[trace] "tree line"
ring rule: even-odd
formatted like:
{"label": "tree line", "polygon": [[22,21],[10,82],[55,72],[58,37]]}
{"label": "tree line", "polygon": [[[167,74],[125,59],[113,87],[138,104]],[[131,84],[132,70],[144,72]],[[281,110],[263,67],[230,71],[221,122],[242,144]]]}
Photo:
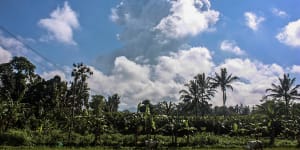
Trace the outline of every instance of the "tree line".
{"label": "tree line", "polygon": [[[108,134],[119,133],[123,135],[132,135],[134,138],[132,145],[139,145],[139,136],[146,135],[146,139],[152,138],[157,135],[170,136],[172,140],[170,144],[178,144],[177,137],[181,138],[186,137],[186,144],[189,145],[190,137],[197,133],[212,133],[219,135],[245,136],[253,133],[257,137],[269,137],[271,146],[275,141],[275,137],[280,136],[286,136],[286,138],[296,138],[300,133],[300,128],[298,124],[300,115],[300,105],[293,100],[300,100],[299,89],[300,85],[295,85],[296,78],[290,78],[289,74],[284,74],[282,78],[278,77],[280,83],[271,85],[271,88],[266,89],[266,96],[261,97],[262,104],[256,106],[252,108],[241,104],[233,106],[226,107],[227,95],[228,89],[233,90],[232,82],[239,80],[238,77],[228,73],[226,68],[221,68],[220,73],[215,73],[213,77],[208,76],[204,73],[196,75],[194,78],[184,85],[186,87],[179,92],[181,101],[177,104],[170,101],[164,101],[153,105],[150,100],[145,99],[138,104],[136,113],[125,110],[121,112],[118,109],[120,102],[120,95],[116,94],[107,97],[100,95],[90,95],[87,80],[93,73],[90,68],[82,63],[73,64],[73,69],[71,74],[72,80],[68,82],[63,80],[58,75],[48,80],[44,79],[35,72],[36,67],[24,57],[13,57],[11,61],[7,63],[0,64],[0,138],[4,139],[13,130],[24,130],[36,133],[40,135],[51,133],[58,130],[62,137],[56,139],[70,145],[74,144],[74,139],[75,135],[89,136],[90,140],[89,145],[108,145],[101,136]],[[215,95],[217,88],[221,88],[223,106],[219,107],[217,106],[213,107],[209,102]],[[1,140],[0,144],[5,144],[5,140]],[[51,140],[43,144],[51,144]]]}

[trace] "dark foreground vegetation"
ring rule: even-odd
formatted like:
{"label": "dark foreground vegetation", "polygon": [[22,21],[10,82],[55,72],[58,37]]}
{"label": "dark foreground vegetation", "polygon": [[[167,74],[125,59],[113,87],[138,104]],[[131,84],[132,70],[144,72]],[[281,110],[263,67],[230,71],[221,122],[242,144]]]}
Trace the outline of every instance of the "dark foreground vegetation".
{"label": "dark foreground vegetation", "polygon": [[[240,78],[227,73],[226,68],[222,68],[220,73],[215,73],[214,77],[206,77],[204,73],[196,76],[186,84],[186,89],[179,91],[181,102],[177,104],[165,101],[153,105],[150,100],[145,99],[138,104],[136,112],[124,111],[118,111],[118,106],[120,102],[120,96],[116,94],[106,97],[99,95],[90,95],[87,80],[92,74],[91,70],[81,63],[75,64],[71,75],[72,81],[63,81],[58,75],[47,81],[35,73],[35,66],[24,57],[15,57],[8,63],[0,64],[0,145],[4,145],[2,149],[16,149],[8,146],[52,146],[56,147],[69,146],[87,147],[94,146],[108,146],[113,148],[130,147],[145,147],[150,138],[159,147],[180,147],[227,148],[243,148],[248,141],[257,139],[262,141],[265,147],[273,146],[282,147],[295,147],[300,144],[300,104],[295,102],[299,99],[299,91],[300,85],[294,85],[296,79],[291,77],[287,74],[279,78],[278,84],[272,84],[270,89],[266,89],[266,96],[262,96],[261,104],[250,108],[241,104],[227,107],[226,102],[228,89],[234,89],[230,84]],[[216,94],[216,88],[220,88],[223,95],[223,107],[212,107],[209,101]]]}

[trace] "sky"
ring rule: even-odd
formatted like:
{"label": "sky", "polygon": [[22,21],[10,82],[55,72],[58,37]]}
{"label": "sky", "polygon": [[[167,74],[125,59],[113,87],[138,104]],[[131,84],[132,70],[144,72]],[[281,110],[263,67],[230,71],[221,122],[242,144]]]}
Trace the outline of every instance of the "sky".
{"label": "sky", "polygon": [[[205,73],[212,76],[223,67],[227,68],[228,72],[242,79],[233,83],[234,91],[228,91],[227,105],[243,104],[248,105],[254,105],[259,103],[267,88],[285,73],[297,78],[296,84],[300,84],[300,9],[298,9],[299,2],[294,0],[246,0],[240,1],[228,0],[224,1],[216,0],[100,0],[78,1],[50,0],[46,1],[30,0],[0,0],[0,63],[8,62],[14,56],[25,56],[37,66],[37,73],[47,79],[59,74],[64,80],[71,80],[70,75],[72,64],[82,62],[90,67],[95,74],[88,80],[91,90],[91,94],[101,94],[105,96],[117,93],[121,96],[120,109],[132,109],[141,101],[149,98],[153,104],[164,100],[169,101],[179,102],[179,91],[185,88],[184,85],[198,73]],[[210,102],[214,105],[222,105],[222,98],[220,90]]]}

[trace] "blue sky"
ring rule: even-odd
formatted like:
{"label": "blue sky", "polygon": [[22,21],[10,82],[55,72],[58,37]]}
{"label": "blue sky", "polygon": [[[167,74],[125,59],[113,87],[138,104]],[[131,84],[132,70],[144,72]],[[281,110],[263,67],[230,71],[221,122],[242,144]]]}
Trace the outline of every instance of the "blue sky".
{"label": "blue sky", "polygon": [[[3,31],[0,32],[0,62],[5,62],[15,55],[25,55],[38,66],[38,73],[48,79],[57,73],[67,79],[71,64],[77,62],[82,62],[88,65],[93,69],[95,74],[89,81],[94,93],[108,95],[118,92],[122,98],[121,108],[125,109],[133,107],[140,101],[147,98],[153,100],[154,103],[163,100],[169,100],[178,101],[178,91],[183,88],[183,84],[198,73],[212,74],[219,71],[220,67],[225,67],[234,74],[239,76],[245,80],[233,84],[236,90],[230,93],[229,105],[240,103],[252,105],[258,103],[266,88],[285,72],[297,78],[299,84],[300,72],[300,11],[297,7],[299,2],[292,0],[281,1],[277,0],[246,0],[242,1],[194,0],[102,0],[78,1],[66,1],[58,0],[48,1],[26,0],[22,1],[14,0],[1,0],[0,5],[0,25],[4,27],[59,67],[54,67]],[[214,105],[221,105],[220,95],[211,101]]]}

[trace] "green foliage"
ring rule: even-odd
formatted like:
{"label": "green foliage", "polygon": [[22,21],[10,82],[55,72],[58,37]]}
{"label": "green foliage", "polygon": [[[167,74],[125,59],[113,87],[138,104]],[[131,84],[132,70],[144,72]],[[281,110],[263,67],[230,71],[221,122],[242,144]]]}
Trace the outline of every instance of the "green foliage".
{"label": "green foliage", "polygon": [[233,88],[231,84],[233,82],[239,79],[237,76],[232,76],[232,74],[228,75],[227,70],[226,68],[221,68],[220,73],[221,74],[215,73],[215,77],[211,78],[212,79],[212,83],[213,87],[217,87],[219,86],[221,88],[223,96],[223,106],[227,105],[226,104],[227,97],[226,94],[226,89],[228,89],[228,88],[232,90],[233,90]]}
{"label": "green foliage", "polygon": [[29,146],[33,144],[31,135],[27,132],[23,130],[15,130],[11,129],[4,133],[0,134],[0,145],[4,145],[17,146],[26,145],[24,146]]}
{"label": "green foliage", "polygon": [[211,134],[207,134],[203,133],[201,134],[196,134],[193,139],[192,145],[195,146],[199,146],[204,147],[202,146],[217,145],[219,142],[219,138]]}
{"label": "green foliage", "polygon": [[[272,88],[267,90],[274,101],[264,101],[251,112],[249,106],[238,105],[226,107],[226,88],[232,89],[231,83],[239,78],[227,74],[226,68],[222,68],[220,74],[216,73],[214,78],[208,77],[203,74],[199,74],[186,85],[187,89],[180,92],[183,102],[176,104],[172,101],[153,104],[147,99],[138,104],[136,114],[128,111],[119,112],[118,109],[121,99],[118,93],[107,97],[100,95],[94,95],[90,98],[87,79],[92,75],[91,69],[82,63],[74,64],[71,82],[63,81],[58,75],[47,81],[34,73],[35,66],[23,57],[14,57],[11,62],[0,64],[0,145],[7,145],[20,146],[24,145],[53,146],[113,146],[117,148],[124,146],[145,146],[145,140],[153,139],[159,141],[159,146],[183,146],[206,147],[243,147],[248,140],[261,139],[267,145],[269,137],[274,146],[294,146],[300,143],[300,105],[291,101],[299,98],[298,89],[300,85],[293,86],[296,78],[289,78],[289,74],[279,79],[280,85],[272,84]],[[208,102],[214,94],[216,86],[221,86],[224,106],[212,108]]]}

